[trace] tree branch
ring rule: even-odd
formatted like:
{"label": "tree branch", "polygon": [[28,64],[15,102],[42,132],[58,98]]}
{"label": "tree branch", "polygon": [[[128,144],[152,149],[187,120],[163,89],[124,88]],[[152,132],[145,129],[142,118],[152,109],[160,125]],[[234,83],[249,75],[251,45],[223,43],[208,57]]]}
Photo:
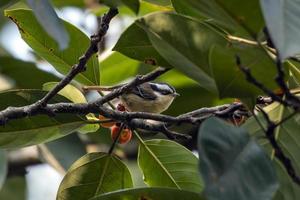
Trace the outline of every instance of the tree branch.
{"label": "tree branch", "polygon": [[[271,97],[271,101],[274,100],[285,106],[294,108],[295,112],[294,115],[300,108],[300,100],[295,96],[291,93],[284,79],[285,74],[281,62],[278,58],[276,62],[277,76],[275,80],[282,91],[284,95],[280,97],[257,80],[250,72],[249,68],[242,66],[240,58],[236,55],[236,62],[241,71],[246,75],[246,79],[251,83]],[[287,172],[292,179],[296,184],[300,185],[300,177],[296,173],[291,161],[285,154],[277,142],[274,133],[277,126],[281,124],[289,118],[284,119],[277,123],[277,124],[272,121],[264,110],[258,106],[256,107],[260,110],[267,122],[267,127],[265,131],[263,126],[259,123],[273,149],[275,153],[276,158],[283,164]],[[290,117],[293,115],[289,116]]]}
{"label": "tree branch", "polygon": [[276,140],[274,132],[275,132],[275,130],[280,123],[277,124],[272,121],[271,120],[268,115],[264,110],[259,107],[258,107],[263,115],[267,122],[267,129],[265,130],[265,134],[275,152],[275,157],[277,157],[279,161],[283,164],[287,172],[292,179],[296,184],[300,185],[300,177],[298,176],[297,175],[295,170],[290,159],[286,156],[281,148],[278,144]]}
{"label": "tree branch", "polygon": [[[121,122],[125,124],[134,129],[138,128],[150,131],[157,131],[161,132],[165,134],[167,133],[165,129],[166,128],[161,125],[165,123],[178,124],[182,123],[199,124],[205,119],[211,116],[218,116],[222,117],[224,114],[231,115],[237,110],[243,109],[243,105],[240,103],[227,104],[222,106],[218,106],[210,108],[202,108],[189,113],[183,114],[176,117],[167,115],[150,113],[140,112],[122,112],[110,109],[102,105],[99,106],[98,104],[92,102],[90,103],[75,104],[73,103],[64,103],[48,104],[44,107],[40,107],[37,109],[31,109],[32,105],[25,106],[21,107],[11,107],[4,110],[0,112],[0,123],[4,124],[13,119],[21,118],[29,116],[42,115],[48,115],[64,113],[82,114],[84,115],[90,113],[99,113],[107,118],[112,119],[117,122]],[[145,120],[148,119],[163,123],[154,124],[146,123]],[[178,137],[183,136],[180,134],[176,134]]]}
{"label": "tree branch", "polygon": [[86,70],[86,64],[93,54],[97,53],[98,51],[98,45],[101,41],[105,35],[109,27],[109,24],[112,18],[116,16],[118,14],[118,10],[115,8],[111,8],[108,12],[108,13],[103,16],[101,20],[101,23],[98,30],[96,34],[91,36],[91,40],[89,48],[88,48],[84,54],[84,55],[79,58],[79,62],[73,66],[70,72],[51,90],[46,94],[44,98],[42,98],[36,106],[45,106],[49,101],[51,99],[62,89],[73,80],[74,77],[78,74]]}

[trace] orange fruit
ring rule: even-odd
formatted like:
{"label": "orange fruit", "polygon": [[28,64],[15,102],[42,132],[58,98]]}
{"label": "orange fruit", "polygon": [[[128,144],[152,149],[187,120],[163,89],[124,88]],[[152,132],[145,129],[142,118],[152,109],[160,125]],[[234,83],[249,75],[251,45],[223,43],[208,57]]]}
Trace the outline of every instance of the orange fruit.
{"label": "orange fruit", "polygon": [[[130,129],[126,128],[124,128],[121,133],[119,138],[118,143],[123,144],[124,144],[130,141],[132,137],[132,131]],[[111,136],[114,141],[117,138],[120,128],[119,126],[115,125],[111,127]]]}

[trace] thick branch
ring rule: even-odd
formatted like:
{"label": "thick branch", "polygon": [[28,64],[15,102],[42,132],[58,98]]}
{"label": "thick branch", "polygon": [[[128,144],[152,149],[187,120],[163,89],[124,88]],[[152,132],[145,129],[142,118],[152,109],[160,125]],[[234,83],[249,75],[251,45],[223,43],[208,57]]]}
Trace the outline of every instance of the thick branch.
{"label": "thick branch", "polygon": [[70,103],[58,103],[54,104],[48,104],[44,107],[40,107],[32,109],[32,105],[25,106],[21,107],[11,107],[4,110],[0,112],[0,123],[4,124],[9,120],[14,119],[37,115],[47,115],[63,113],[83,114],[94,113],[98,113],[106,117],[114,120],[120,122],[127,124],[130,128],[138,128],[147,130],[152,131],[158,131],[166,133],[166,131],[162,124],[150,124],[145,123],[145,119],[150,119],[155,121],[174,124],[185,123],[196,124],[213,115],[216,116],[220,116],[225,114],[232,115],[235,111],[243,108],[243,105],[239,103],[227,104],[222,106],[218,106],[210,108],[202,108],[186,114],[180,115],[176,117],[160,114],[149,113],[139,112],[122,112],[110,109],[102,105],[99,105],[95,103],[78,104]]}

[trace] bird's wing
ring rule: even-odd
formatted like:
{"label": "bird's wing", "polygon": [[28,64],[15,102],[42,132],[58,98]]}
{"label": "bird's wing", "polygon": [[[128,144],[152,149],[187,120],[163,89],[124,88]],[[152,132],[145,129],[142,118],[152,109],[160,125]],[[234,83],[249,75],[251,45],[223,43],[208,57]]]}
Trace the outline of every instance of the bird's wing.
{"label": "bird's wing", "polygon": [[155,100],[157,97],[155,93],[153,91],[149,84],[150,83],[144,83],[144,84],[134,87],[131,92],[134,94],[139,96],[146,100]]}

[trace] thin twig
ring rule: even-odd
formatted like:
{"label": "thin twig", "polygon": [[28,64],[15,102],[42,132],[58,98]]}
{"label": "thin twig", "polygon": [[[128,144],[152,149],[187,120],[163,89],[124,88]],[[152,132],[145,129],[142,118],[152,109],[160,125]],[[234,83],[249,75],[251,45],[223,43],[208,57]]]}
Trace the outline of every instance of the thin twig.
{"label": "thin twig", "polygon": [[115,8],[111,8],[102,18],[100,27],[99,27],[98,31],[95,35],[91,36],[91,40],[89,48],[86,51],[83,56],[80,57],[79,62],[79,63],[74,65],[69,73],[51,90],[41,99],[37,105],[40,106],[45,106],[49,101],[51,99],[62,89],[73,80],[76,75],[86,70],[86,64],[88,61],[92,56],[94,54],[98,52],[98,43],[102,40],[106,33],[109,27],[109,24],[112,18],[116,16],[118,14],[118,10]]}
{"label": "thin twig", "polygon": [[123,122],[119,128],[117,135],[117,136],[114,140],[108,152],[108,154],[112,155],[110,154],[112,154],[117,142],[118,142],[122,132],[125,126],[125,125]]}
{"label": "thin twig", "polygon": [[273,99],[271,100],[277,101],[284,105],[288,105],[289,104],[274,93],[274,92],[266,87],[265,86],[265,85],[258,81],[251,73],[250,69],[247,67],[243,66],[241,62],[240,57],[236,55],[236,63],[239,68],[245,75],[247,80],[265,93]]}
{"label": "thin twig", "polygon": [[267,113],[262,109],[260,109],[260,110],[267,122],[267,130],[266,128],[265,134],[271,145],[274,150],[276,158],[283,164],[287,172],[292,179],[296,184],[300,185],[300,178],[296,173],[295,169],[292,164],[291,160],[286,156],[281,148],[278,144],[276,140],[275,135],[274,133],[277,126],[269,117]]}
{"label": "thin twig", "polygon": [[[242,66],[240,58],[236,55],[236,62],[241,71],[243,71],[246,76],[247,80],[261,90],[271,97],[273,100],[278,102],[284,106],[288,106],[294,108],[296,112],[300,104],[298,103],[299,99],[295,100],[297,97],[291,94],[285,82],[284,77],[284,72],[281,61],[278,59],[276,63],[277,71],[277,76],[275,80],[280,87],[283,91],[284,95],[284,99],[278,96],[258,81],[252,75],[249,68]],[[267,122],[267,127],[266,129],[259,123],[261,127],[264,132],[266,137],[274,150],[276,158],[283,164],[287,172],[292,179],[296,184],[300,185],[300,177],[296,173],[291,161],[285,154],[277,142],[274,133],[277,126],[284,122],[275,123],[270,119],[268,115],[261,107],[257,106],[257,107],[261,112]],[[259,119],[255,118],[257,121]]]}

